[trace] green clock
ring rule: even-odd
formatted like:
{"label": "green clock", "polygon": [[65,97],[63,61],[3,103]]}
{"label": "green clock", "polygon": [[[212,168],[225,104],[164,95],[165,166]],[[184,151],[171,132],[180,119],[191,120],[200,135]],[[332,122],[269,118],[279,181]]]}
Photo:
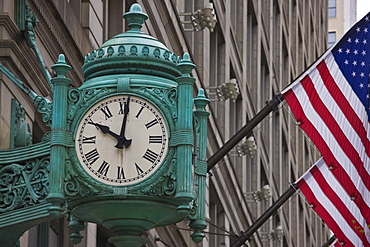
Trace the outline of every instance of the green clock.
{"label": "green clock", "polygon": [[123,94],[125,95],[116,95],[102,100],[89,109],[82,118],[76,130],[75,145],[77,156],[83,169],[92,177],[98,181],[105,184],[115,186],[121,186],[130,185],[141,182],[150,176],[161,166],[168,151],[168,128],[165,120],[160,111],[151,103],[141,97]]}

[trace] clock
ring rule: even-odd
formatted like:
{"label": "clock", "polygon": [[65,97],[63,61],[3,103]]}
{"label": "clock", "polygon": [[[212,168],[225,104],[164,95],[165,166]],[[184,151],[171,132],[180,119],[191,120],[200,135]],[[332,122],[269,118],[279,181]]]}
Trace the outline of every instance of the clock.
{"label": "clock", "polygon": [[86,112],[77,126],[75,138],[75,145],[77,157],[84,171],[96,180],[107,185],[118,186],[132,185],[140,182],[146,179],[157,171],[160,166],[162,165],[168,150],[168,128],[165,119],[158,108],[146,100],[140,97],[132,95],[117,95],[106,98],[97,103]]}

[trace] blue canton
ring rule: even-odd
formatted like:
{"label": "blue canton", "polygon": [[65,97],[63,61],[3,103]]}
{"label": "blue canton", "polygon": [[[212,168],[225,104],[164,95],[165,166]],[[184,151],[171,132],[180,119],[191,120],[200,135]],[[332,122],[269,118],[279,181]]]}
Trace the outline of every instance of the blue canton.
{"label": "blue canton", "polygon": [[370,70],[370,21],[370,13],[353,26],[333,48],[332,51],[336,62],[350,85],[365,107],[368,115],[368,119],[370,122],[370,84],[369,86]]}

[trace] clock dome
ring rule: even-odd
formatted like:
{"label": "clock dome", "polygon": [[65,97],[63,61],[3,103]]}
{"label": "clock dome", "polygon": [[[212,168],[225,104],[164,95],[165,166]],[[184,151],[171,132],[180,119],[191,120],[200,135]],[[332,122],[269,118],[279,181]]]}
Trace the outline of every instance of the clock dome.
{"label": "clock dome", "polygon": [[[98,77],[115,75],[130,74],[153,75],[172,80],[181,75],[180,71],[177,67],[178,57],[167,48],[164,44],[153,37],[140,31],[144,22],[148,17],[142,10],[140,4],[133,4],[128,12],[123,15],[127,22],[130,29],[126,32],[119,34],[108,40],[99,48],[94,50],[85,57],[85,61],[82,70],[86,80],[84,84],[92,84],[87,82]],[[87,85],[81,86],[86,87]]]}

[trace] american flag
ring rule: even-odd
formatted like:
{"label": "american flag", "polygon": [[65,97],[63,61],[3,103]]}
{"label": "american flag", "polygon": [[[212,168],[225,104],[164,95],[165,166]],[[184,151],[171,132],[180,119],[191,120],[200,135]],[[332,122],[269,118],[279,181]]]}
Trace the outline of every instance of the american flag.
{"label": "american flag", "polygon": [[337,238],[337,242],[333,246],[342,246],[341,243],[345,246],[370,246],[370,241],[369,230],[365,219],[361,213],[359,208],[351,199],[335,177],[322,158],[313,167],[300,178],[296,184],[305,197],[308,203],[316,213],[320,216],[333,232]]}
{"label": "american flag", "polygon": [[323,158],[306,173],[297,183],[302,192],[313,208],[329,227],[337,237],[336,246],[370,246],[370,158],[370,130],[369,124],[370,114],[370,87],[369,83],[370,71],[370,13],[357,23],[334,45],[321,56],[313,65],[288,87],[282,93],[290,107],[299,125],[311,139],[321,153]]}

